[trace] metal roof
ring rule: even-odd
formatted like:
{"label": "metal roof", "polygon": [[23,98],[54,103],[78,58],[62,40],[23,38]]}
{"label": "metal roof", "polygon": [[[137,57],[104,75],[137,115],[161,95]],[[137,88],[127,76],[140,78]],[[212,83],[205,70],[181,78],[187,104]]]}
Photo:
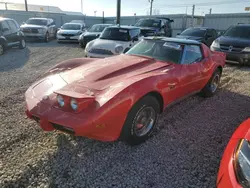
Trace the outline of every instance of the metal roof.
{"label": "metal roof", "polygon": [[146,37],[143,39],[150,40],[162,40],[167,42],[171,42],[183,44],[190,44],[199,45],[202,43],[195,40],[185,39],[176,38],[160,37]]}

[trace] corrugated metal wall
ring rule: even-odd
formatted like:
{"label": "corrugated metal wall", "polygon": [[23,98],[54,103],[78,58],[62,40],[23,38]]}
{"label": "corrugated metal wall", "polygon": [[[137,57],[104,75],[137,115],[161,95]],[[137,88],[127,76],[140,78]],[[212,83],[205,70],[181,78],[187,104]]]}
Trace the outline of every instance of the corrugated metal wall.
{"label": "corrugated metal wall", "polygon": [[223,31],[230,27],[232,25],[240,23],[249,23],[250,25],[250,14],[248,13],[238,13],[236,14],[216,14],[206,15],[204,21],[204,26],[214,28],[218,30]]}

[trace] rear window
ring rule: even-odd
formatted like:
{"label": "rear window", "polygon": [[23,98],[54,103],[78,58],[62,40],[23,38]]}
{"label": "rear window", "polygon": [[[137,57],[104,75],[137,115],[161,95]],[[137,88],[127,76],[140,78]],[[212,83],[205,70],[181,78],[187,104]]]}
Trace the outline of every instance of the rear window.
{"label": "rear window", "polygon": [[224,36],[234,37],[243,38],[250,39],[250,27],[246,26],[233,26],[229,28],[224,34]]}
{"label": "rear window", "polygon": [[195,28],[189,28],[191,29],[187,29],[180,34],[180,35],[185,36],[192,36],[201,37],[205,36],[206,30],[207,29]]}

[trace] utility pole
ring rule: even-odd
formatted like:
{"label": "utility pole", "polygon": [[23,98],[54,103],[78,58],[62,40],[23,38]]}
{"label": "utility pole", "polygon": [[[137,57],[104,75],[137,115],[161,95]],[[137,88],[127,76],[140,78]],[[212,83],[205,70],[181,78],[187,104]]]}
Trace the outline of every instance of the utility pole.
{"label": "utility pole", "polygon": [[210,14],[212,14],[212,8],[210,8],[209,13]]}
{"label": "utility pole", "polygon": [[81,13],[83,13],[83,0],[81,0]]}
{"label": "utility pole", "polygon": [[152,16],[153,1],[155,0],[149,0],[150,4],[150,16]]}
{"label": "utility pole", "polygon": [[103,10],[102,15],[103,19],[102,17],[103,21],[102,19],[103,25],[105,21],[104,12]]}
{"label": "utility pole", "polygon": [[25,0],[25,10],[28,11],[28,7],[27,0]]}
{"label": "utility pole", "polygon": [[121,11],[121,0],[117,0],[117,13],[116,24],[119,25],[120,25],[120,21]]}
{"label": "utility pole", "polygon": [[194,17],[195,9],[195,5],[193,5],[192,12],[192,16],[191,27],[195,26],[194,25]]}

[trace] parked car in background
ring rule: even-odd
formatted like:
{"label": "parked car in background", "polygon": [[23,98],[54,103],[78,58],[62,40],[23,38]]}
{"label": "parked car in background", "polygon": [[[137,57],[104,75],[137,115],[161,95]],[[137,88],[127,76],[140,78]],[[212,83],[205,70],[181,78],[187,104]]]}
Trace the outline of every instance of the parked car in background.
{"label": "parked car in background", "polygon": [[99,37],[100,35],[106,27],[112,26],[112,24],[96,24],[94,25],[86,32],[82,34],[79,38],[79,45],[83,48],[85,48],[86,44],[91,41]]}
{"label": "parked car in background", "polygon": [[[218,52],[211,52],[209,48],[203,44],[196,41],[179,39],[150,37],[143,40],[125,54],[103,59],[78,58],[62,62],[49,70],[36,82],[26,91],[25,95],[27,108],[26,113],[28,117],[37,121],[43,130],[47,131],[60,130],[78,136],[83,136],[103,141],[114,141],[118,139],[124,140],[133,145],[141,143],[150,137],[156,125],[159,115],[170,104],[192,94],[200,92],[205,97],[210,97],[214,95],[219,85],[222,70],[225,64],[225,54]],[[125,30],[134,30],[134,28],[123,27],[121,32],[125,34]],[[113,32],[114,27],[106,28],[106,32]]]}
{"label": "parked car in background", "polygon": [[57,28],[54,20],[53,19],[45,18],[29,18],[21,27],[21,29],[24,34],[25,37],[28,38],[38,39],[42,40],[46,42],[49,42],[50,38],[56,38],[56,36]]}
{"label": "parked car in background", "polygon": [[100,37],[90,42],[86,45],[85,52],[87,57],[97,57],[102,58],[115,55],[118,55],[129,49],[135,45],[140,39],[140,29],[136,27],[132,26],[113,26],[105,28]]}
{"label": "parked car in background", "polygon": [[220,167],[217,179],[217,188],[249,188],[250,186],[250,119],[248,119],[248,120],[242,123],[237,129],[231,138],[224,152],[220,165]]}
{"label": "parked car in background", "polygon": [[23,32],[20,31],[20,28],[18,24],[15,20],[7,18],[0,18],[0,54],[1,56],[4,52],[6,50],[11,47],[19,47],[20,49],[24,49],[26,46],[25,40]]}
{"label": "parked car in background", "polygon": [[187,39],[196,40],[205,44],[209,47],[210,47],[213,42],[217,37],[218,35],[216,30],[211,28],[203,27],[196,27],[192,28],[189,28],[185,30],[181,33],[176,36],[178,38],[183,38]]}
{"label": "parked car in background", "polygon": [[81,35],[86,30],[85,25],[84,25],[80,23],[66,23],[58,30],[57,35],[57,40],[58,42],[69,41],[78,42],[80,34]]}
{"label": "parked car in background", "polygon": [[174,21],[168,18],[161,17],[159,18],[148,18],[140,19],[135,25],[135,26],[140,28],[141,29],[141,33],[144,37],[151,36],[161,36],[172,37],[172,30],[171,23],[174,22]]}
{"label": "parked car in background", "polygon": [[213,51],[220,51],[226,53],[227,57],[226,61],[230,63],[236,63],[242,65],[246,64],[250,64],[250,24],[237,24],[239,25],[234,25],[232,26],[227,30],[218,38],[214,41],[211,47],[212,52]]}

